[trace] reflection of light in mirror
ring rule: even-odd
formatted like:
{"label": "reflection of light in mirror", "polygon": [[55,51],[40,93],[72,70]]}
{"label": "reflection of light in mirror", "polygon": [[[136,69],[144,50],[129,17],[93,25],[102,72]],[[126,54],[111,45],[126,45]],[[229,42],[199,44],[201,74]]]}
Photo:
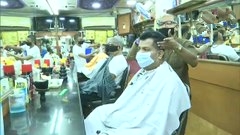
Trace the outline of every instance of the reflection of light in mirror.
{"label": "reflection of light in mirror", "polygon": [[60,109],[58,113],[58,119],[55,132],[57,135],[59,132],[62,124],[63,116],[63,109]]}
{"label": "reflection of light in mirror", "polygon": [[59,110],[55,109],[55,110],[52,121],[50,130],[50,134],[58,134],[60,130],[62,124],[63,116],[63,109],[62,108]]}
{"label": "reflection of light in mirror", "polygon": [[46,22],[51,23],[54,21],[50,19],[47,19]]}
{"label": "reflection of light in mirror", "polygon": [[72,89],[73,88],[72,83],[69,82],[68,85],[69,89]]}
{"label": "reflection of light in mirror", "polygon": [[64,17],[60,17],[60,18],[58,19],[62,21],[66,19]]}
{"label": "reflection of light in mirror", "polygon": [[50,130],[50,134],[53,134],[54,132],[55,127],[56,123],[56,122],[58,111],[59,110],[55,109],[52,121]]}
{"label": "reflection of light in mirror", "polygon": [[76,21],[74,19],[70,19],[69,21],[70,23],[74,23]]}

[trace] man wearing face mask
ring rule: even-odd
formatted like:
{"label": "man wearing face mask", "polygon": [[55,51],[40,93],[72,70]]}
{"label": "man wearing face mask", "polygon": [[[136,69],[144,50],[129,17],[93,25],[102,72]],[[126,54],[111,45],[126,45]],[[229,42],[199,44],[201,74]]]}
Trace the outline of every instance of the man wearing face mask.
{"label": "man wearing face mask", "polygon": [[140,36],[139,51],[137,52],[136,59],[141,68],[133,77],[124,91],[115,103],[101,106],[97,108],[85,119],[84,124],[85,122],[86,135],[102,134],[115,135],[170,135],[179,127],[179,117],[182,112],[190,108],[190,100],[188,94],[184,85],[180,79],[168,63],[164,61],[164,51],[158,47],[157,42],[163,41],[163,36],[159,32],[149,31],[144,33]]}
{"label": "man wearing face mask", "polygon": [[[175,16],[168,14],[166,14],[157,20],[157,26],[160,28],[156,30],[164,37],[163,41],[157,43],[160,48],[165,50],[164,56],[164,60],[170,65],[180,78],[184,84],[188,85],[188,88],[190,85],[188,73],[188,64],[192,67],[196,67],[198,63],[197,55],[198,51],[193,45],[193,43],[188,41],[187,39],[181,39],[177,37],[177,31],[178,27],[177,23],[176,18]],[[137,44],[133,45],[129,52],[127,59],[129,60],[133,60],[136,58],[136,54],[138,49]],[[185,119],[185,121],[183,125],[183,129],[185,129],[186,123],[187,123],[187,119]],[[184,135],[185,130],[183,130],[182,131],[181,135]]]}
{"label": "man wearing face mask", "polygon": [[116,84],[118,85],[119,84],[122,77],[122,72],[123,74],[124,69],[126,69],[128,65],[126,60],[123,54],[122,55],[122,51],[124,44],[123,40],[120,36],[116,36],[114,37],[109,39],[108,44],[105,48],[106,53],[111,57],[112,57],[111,61],[109,63],[108,68],[109,66],[109,71],[112,75],[113,79],[114,79]]}
{"label": "man wearing face mask", "polygon": [[[123,54],[122,55],[122,51],[124,44],[123,39],[121,37],[117,36],[110,38],[107,45],[105,45],[105,50],[109,57],[110,57],[108,65],[107,64],[109,72],[111,75],[112,80],[114,80],[116,85],[118,85],[120,82],[122,77],[123,71],[127,68],[128,64]],[[83,87],[83,91],[89,93],[90,93],[88,90],[90,89],[86,89],[86,91]],[[94,75],[97,76],[98,74]],[[107,57],[105,56],[104,56],[105,58]],[[96,92],[94,90],[92,91]]]}
{"label": "man wearing face mask", "polygon": [[87,62],[86,63],[86,59],[88,59],[92,57],[93,57],[93,56],[95,52],[86,55],[85,52],[85,51],[88,46],[87,47],[85,43],[84,45],[84,40],[79,36],[81,35],[77,34],[74,36],[75,44],[73,47],[73,54],[75,66],[74,65],[74,70],[78,72],[77,73],[78,82],[80,82],[88,80],[90,78],[88,78],[82,73],[82,69]]}
{"label": "man wearing face mask", "polygon": [[[89,114],[89,109],[91,110],[93,108],[89,108],[88,104],[88,102],[93,101],[91,100],[99,99],[100,96],[101,98],[101,90],[103,90],[98,88],[102,86],[100,85],[104,85],[108,86],[107,90],[106,91],[107,96],[114,96],[115,92],[115,88],[118,87],[119,84],[122,78],[123,72],[127,67],[128,65],[126,59],[122,53],[124,42],[122,38],[118,36],[116,36],[109,39],[107,45],[105,45],[105,49],[109,57],[102,65],[104,66],[99,67],[102,69],[98,73],[94,74],[94,76],[87,81],[83,86],[80,86],[81,92],[83,93],[81,96],[82,103],[83,109],[83,113],[85,117]],[[104,82],[107,84],[102,84],[102,82]],[[101,73],[104,72],[104,74]]]}
{"label": "man wearing face mask", "polygon": [[197,51],[192,42],[188,42],[188,40],[186,39],[181,39],[176,37],[177,35],[178,26],[176,20],[175,22],[176,18],[173,15],[167,14],[165,15],[164,15],[158,20],[159,32],[163,33],[166,37],[163,42],[159,42],[159,44],[160,48],[165,49],[165,54],[164,58],[172,67],[179,76],[183,82],[189,86],[190,86],[188,74],[188,64],[192,67],[196,67],[198,63],[197,56]]}
{"label": "man wearing face mask", "polygon": [[[159,28],[160,29],[156,29],[165,37],[163,41],[159,42],[158,44],[160,48],[165,50],[165,52],[164,59],[171,65],[174,70],[179,76],[183,82],[189,86],[190,86],[188,74],[188,65],[191,65],[192,67],[196,67],[198,63],[197,56],[197,52],[198,52],[191,42],[190,41],[189,43],[187,39],[181,39],[177,38],[177,32],[178,26],[176,20],[175,22],[176,18],[172,15],[168,14],[164,14],[160,19],[159,18],[157,24]],[[137,46],[133,45],[129,53],[128,58],[130,60],[135,59],[137,50]]]}
{"label": "man wearing face mask", "polygon": [[41,58],[40,52],[40,48],[39,50],[38,46],[35,45],[35,37],[32,35],[31,35],[27,37],[26,44],[28,47],[27,46],[25,51],[24,49],[24,54],[23,56],[15,55],[14,55],[10,53],[7,54],[10,56],[16,57],[15,58],[16,60],[27,61],[29,61],[34,67],[34,61]]}

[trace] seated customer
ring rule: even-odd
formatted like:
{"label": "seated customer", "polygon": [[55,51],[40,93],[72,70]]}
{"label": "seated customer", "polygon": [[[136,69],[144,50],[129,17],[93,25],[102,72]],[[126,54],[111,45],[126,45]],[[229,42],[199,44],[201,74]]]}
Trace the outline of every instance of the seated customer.
{"label": "seated customer", "polygon": [[230,61],[236,61],[234,62],[240,61],[240,57],[232,47],[225,44],[224,42],[225,42],[223,38],[223,34],[221,32],[217,31],[215,33],[214,31],[213,40],[214,44],[213,45],[211,48],[211,53],[216,54],[218,54],[227,56]]}
{"label": "seated customer", "polygon": [[127,67],[128,65],[126,60],[122,53],[122,51],[124,43],[122,39],[120,37],[116,36],[109,39],[108,45],[106,45],[106,51],[110,58],[104,64],[101,68],[99,72],[97,73],[82,86],[80,84],[80,89],[82,94],[81,97],[84,115],[87,116],[89,112],[85,110],[88,109],[88,102],[92,101],[93,100],[99,99],[103,90],[106,91],[106,97],[114,96],[115,94],[115,88],[117,88],[122,78],[123,72]]}
{"label": "seated customer", "polygon": [[98,51],[98,55],[97,53],[88,63],[87,62],[83,68],[82,66],[82,73],[88,78],[92,78],[98,71],[101,67],[108,57],[108,56],[105,51],[105,46],[100,46],[100,48],[96,51]]}
{"label": "seated customer", "polygon": [[143,33],[140,37],[139,50],[136,56],[136,59],[141,69],[135,74],[122,94],[115,103],[101,106],[95,109],[85,120],[86,135],[93,135],[97,132],[101,134],[116,135],[171,135],[173,131],[177,129],[179,125],[179,118],[181,113],[190,108],[190,100],[185,87],[181,80],[168,63],[163,60],[164,51],[158,48],[157,42],[162,41],[163,37],[160,33],[153,31]]}

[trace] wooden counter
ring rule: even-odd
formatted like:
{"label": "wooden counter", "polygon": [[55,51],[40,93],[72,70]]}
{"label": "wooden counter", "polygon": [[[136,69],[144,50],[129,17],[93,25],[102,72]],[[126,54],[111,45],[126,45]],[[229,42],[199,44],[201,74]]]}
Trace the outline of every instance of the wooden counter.
{"label": "wooden counter", "polygon": [[199,60],[198,66],[195,68],[189,68],[189,73],[191,86],[192,100],[192,105],[191,112],[195,114],[201,118],[204,119],[213,125],[233,135],[240,135],[240,63],[234,63],[221,61],[207,60]]}

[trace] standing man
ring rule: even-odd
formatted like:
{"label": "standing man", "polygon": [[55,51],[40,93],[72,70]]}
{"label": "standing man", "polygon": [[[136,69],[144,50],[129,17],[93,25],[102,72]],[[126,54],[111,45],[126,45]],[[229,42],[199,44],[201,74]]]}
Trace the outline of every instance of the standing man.
{"label": "standing man", "polygon": [[[188,64],[192,67],[196,67],[198,63],[197,57],[197,53],[196,48],[192,45],[194,44],[190,42],[189,43],[187,39],[183,39],[177,38],[177,34],[178,27],[177,22],[175,16],[168,14],[167,14],[163,16],[158,20],[159,32],[163,33],[167,38],[164,39],[164,41],[159,43],[159,46],[163,49],[165,49],[165,54],[164,58],[172,67],[184,83],[190,86],[188,72]],[[164,33],[165,30],[167,30],[167,33]],[[170,34],[173,33],[173,36]],[[173,32],[170,31],[174,30],[173,31]]]}
{"label": "standing man", "polygon": [[77,74],[78,82],[85,81],[89,79],[82,73],[82,69],[85,65],[86,63],[86,59],[88,59],[92,57],[95,52],[87,55],[86,56],[85,51],[88,46],[87,47],[85,43],[84,45],[84,40],[78,35],[80,34],[77,34],[74,36],[75,44],[73,47],[73,53],[75,65],[74,67],[77,72]]}
{"label": "standing man", "polygon": [[41,59],[40,50],[38,47],[38,46],[35,45],[35,37],[33,35],[29,35],[26,40],[26,45],[30,47],[28,48],[27,46],[26,49],[26,54],[23,56],[22,56],[15,55],[8,53],[9,56],[11,56],[15,57],[16,60],[27,61],[28,61],[33,65],[34,65],[34,61],[38,59]]}
{"label": "standing man", "polygon": [[[185,39],[183,39],[177,38],[177,31],[178,27],[177,22],[174,16],[169,14],[166,14],[159,19],[157,24],[159,28],[158,31],[166,37],[163,41],[157,44],[161,47],[160,48],[165,50],[164,58],[172,67],[181,79],[185,84],[190,85],[189,81],[188,72],[188,65],[191,65],[191,67],[196,67],[198,63],[197,56],[197,51],[195,47],[194,47],[192,43]],[[138,49],[137,44],[133,45],[129,53],[128,58],[130,60],[135,59],[136,54]]]}

